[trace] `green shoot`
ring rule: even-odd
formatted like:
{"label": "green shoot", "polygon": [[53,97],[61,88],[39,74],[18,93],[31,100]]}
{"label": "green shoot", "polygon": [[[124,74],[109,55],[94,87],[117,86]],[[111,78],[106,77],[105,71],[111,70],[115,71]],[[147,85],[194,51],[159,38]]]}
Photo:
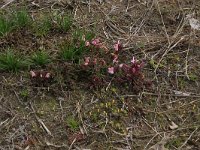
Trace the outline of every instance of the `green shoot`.
{"label": "green shoot", "polygon": [[79,127],[79,122],[75,119],[73,118],[75,117],[69,117],[67,120],[67,124],[69,128],[73,131],[76,131]]}

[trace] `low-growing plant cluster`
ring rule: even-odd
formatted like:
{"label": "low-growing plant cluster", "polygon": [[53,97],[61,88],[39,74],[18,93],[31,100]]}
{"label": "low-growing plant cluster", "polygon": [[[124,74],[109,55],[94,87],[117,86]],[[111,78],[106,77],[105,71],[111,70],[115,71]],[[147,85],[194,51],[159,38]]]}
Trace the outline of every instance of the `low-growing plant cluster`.
{"label": "low-growing plant cluster", "polygon": [[49,56],[46,52],[40,51],[39,51],[35,53],[31,57],[25,56],[24,57],[20,56],[20,54],[13,50],[9,49],[5,50],[7,51],[1,53],[0,56],[0,71],[4,71],[19,72],[17,71],[27,69],[41,67],[45,66],[46,64],[50,62]]}
{"label": "low-growing plant cluster", "polygon": [[[127,131],[125,127],[124,128],[125,122],[122,121],[122,118],[129,118],[131,114],[130,115],[131,111],[127,105],[126,101],[123,98],[121,99],[104,100],[96,103],[92,106],[89,107],[86,114],[84,119],[86,122],[90,122],[92,127],[96,129],[100,129],[101,130],[106,127],[107,128],[111,128],[118,132],[119,132],[122,134],[126,134]],[[105,121],[106,120],[108,121]]]}
{"label": "low-growing plant cluster", "polygon": [[94,34],[90,32],[85,32],[79,29],[74,32],[71,40],[67,42],[61,44],[60,46],[60,50],[61,50],[59,54],[60,58],[64,61],[70,61],[78,63],[81,59],[84,53],[88,53],[89,52],[89,48],[85,45],[85,41],[86,39],[89,40],[93,38],[94,36]]}
{"label": "low-growing plant cluster", "polygon": [[[50,57],[49,51],[44,48],[39,48],[28,56],[26,55],[22,57],[20,55],[22,54],[17,50],[13,50],[16,48],[8,46],[8,50],[3,50],[0,56],[1,57],[0,64],[0,71],[9,71],[16,72],[23,69],[35,69],[40,68],[38,69],[43,69],[50,63],[54,60],[60,59],[63,61],[67,61],[74,62],[78,63],[83,53],[87,52],[87,46],[86,48],[83,38],[82,40],[84,34],[84,39],[91,40],[94,36],[94,34],[90,32],[86,32],[80,29],[75,29],[70,39],[64,42],[59,42],[57,47],[59,50],[56,57]],[[73,23],[71,18],[69,15],[61,14],[55,13],[57,14],[41,14],[36,18],[32,19],[30,14],[24,9],[20,10],[14,11],[10,14],[4,15],[5,14],[0,15],[0,35],[2,39],[7,35],[14,31],[19,32],[25,32],[25,30],[29,30],[35,36],[32,38],[38,38],[47,36],[49,32],[62,32],[68,34],[67,31],[69,31]],[[11,50],[9,50],[12,49],[12,53]]]}
{"label": "low-growing plant cluster", "polygon": [[[60,70],[64,79],[63,83],[71,77],[73,82],[79,82],[83,83],[91,88],[99,88],[107,86],[111,83],[120,86],[122,85],[137,92],[138,92],[145,86],[151,84],[146,81],[141,69],[144,67],[144,62],[138,60],[133,56],[128,56],[123,49],[122,42],[118,41],[111,47],[106,45],[101,39],[96,37],[92,32],[87,32],[82,29],[77,29],[70,35],[72,37],[58,44],[58,49],[57,56],[50,57],[50,52],[44,48],[40,49],[29,56],[20,57],[20,53],[16,51],[12,51],[8,50],[4,53],[0,54],[0,71],[11,71],[16,72],[22,69],[26,69],[30,71],[30,75],[33,82],[39,82],[43,84],[34,84],[37,85],[48,85],[44,82],[49,82],[53,77],[52,70],[48,68],[48,64],[54,65],[55,63],[59,65]],[[69,31],[72,25],[72,19],[68,16],[64,14],[44,15],[39,16],[39,18],[33,21],[26,10],[22,10],[13,12],[11,19],[7,16],[0,16],[0,34],[3,36],[14,30],[21,29],[27,30],[29,25],[32,26],[31,31],[37,36],[46,36],[51,31],[65,32]],[[65,62],[73,68],[68,70]],[[45,76],[40,72],[46,72]]]}
{"label": "low-growing plant cluster", "polygon": [[31,21],[31,18],[27,11],[23,9],[23,10],[18,11],[14,11],[12,14],[8,15],[1,14],[0,17],[0,37],[3,36],[4,36],[11,32],[11,31],[23,28],[26,28],[29,24],[30,26]]}
{"label": "low-growing plant cluster", "polygon": [[[147,82],[142,72],[142,68],[144,67],[144,62],[135,59],[133,56],[132,59],[126,62],[127,58],[123,56],[123,48],[119,41],[114,45],[114,52],[112,49],[111,53],[106,46],[101,42],[99,38],[94,38],[89,41],[83,33],[79,39],[74,39],[69,43],[65,43],[61,45],[60,51],[58,54],[58,59],[60,56],[61,60],[57,59],[52,59],[49,55],[45,50],[40,50],[34,53],[30,57],[26,56],[27,59],[23,59],[15,52],[9,50],[5,53],[0,54],[0,71],[11,71],[16,72],[22,69],[26,68],[30,70],[36,69],[36,72],[31,72],[31,77],[36,79],[36,74],[37,70],[45,69],[48,73],[48,64],[50,63],[53,65],[58,60],[60,60],[59,64],[66,62],[71,65],[72,68],[76,68],[76,70],[69,70],[65,71],[65,67],[60,69],[65,73],[61,74],[66,77],[69,72],[73,74],[78,76],[79,81],[84,82],[90,87],[95,88],[104,87],[110,83],[110,82],[117,85],[121,86],[122,85],[137,92],[138,92],[145,86],[150,84],[150,82]],[[40,74],[39,77],[42,75],[42,77],[38,78],[38,82],[49,80],[49,74],[47,79],[45,75]],[[120,59],[121,56],[124,59]],[[92,56],[87,56],[90,54]]]}
{"label": "low-growing plant cluster", "polygon": [[25,29],[29,30],[36,36],[46,36],[51,30],[55,28],[57,30],[52,30],[54,31],[58,30],[60,32],[66,32],[71,28],[72,24],[72,20],[70,16],[68,15],[62,15],[58,14],[55,16],[54,16],[50,14],[43,14],[41,15],[37,18],[33,20],[31,17],[31,16],[26,9],[20,9],[22,10],[13,11],[10,15],[0,14],[0,37],[8,35],[11,32],[20,29]]}
{"label": "low-growing plant cluster", "polygon": [[14,54],[14,52],[10,50],[7,50],[6,53],[1,53],[0,56],[0,70],[6,70],[15,72],[19,70],[20,69],[24,68],[28,66],[28,62],[22,58],[18,55]]}
{"label": "low-growing plant cluster", "polygon": [[56,20],[58,30],[66,32],[69,30],[72,24],[72,20],[69,16],[65,15],[56,15],[55,18],[55,22]]}
{"label": "low-growing plant cluster", "polygon": [[150,82],[146,80],[142,72],[142,68],[143,68],[145,64],[144,61],[141,61],[137,60],[133,55],[131,60],[124,55],[123,47],[119,40],[115,45],[114,43],[113,50],[109,51],[107,47],[100,41],[101,40],[97,38],[90,41],[85,41],[85,45],[91,50],[89,51],[96,51],[94,55],[92,57],[88,56],[84,58],[84,61],[81,68],[87,75],[87,77],[90,77],[92,82],[92,86],[98,87],[107,84],[111,82],[118,85],[124,85],[135,90],[135,92],[139,92],[144,86],[150,86]]}
{"label": "low-growing plant cluster", "polygon": [[73,116],[69,116],[67,119],[67,125],[71,131],[75,131],[79,129],[79,122],[77,121],[78,120],[73,117]]}
{"label": "low-growing plant cluster", "polygon": [[52,61],[51,60],[50,61],[49,54],[43,50],[40,51],[36,52],[35,52],[31,58],[31,63],[39,66],[44,66]]}

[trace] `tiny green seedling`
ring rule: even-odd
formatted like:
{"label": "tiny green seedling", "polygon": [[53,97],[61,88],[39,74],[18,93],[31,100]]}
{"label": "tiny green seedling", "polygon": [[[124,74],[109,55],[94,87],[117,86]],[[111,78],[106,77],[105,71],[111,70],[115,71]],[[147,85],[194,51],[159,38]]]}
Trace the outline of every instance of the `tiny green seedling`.
{"label": "tiny green seedling", "polygon": [[28,97],[29,93],[30,92],[26,89],[24,89],[20,92],[20,96],[24,98]]}
{"label": "tiny green seedling", "polygon": [[17,55],[15,55],[13,51],[8,50],[6,53],[0,54],[0,70],[3,70],[16,72],[20,69],[28,66],[29,65],[28,62],[27,62],[23,60]]}
{"label": "tiny green seedling", "polygon": [[50,63],[50,59],[48,54],[44,51],[39,51],[35,53],[32,57],[32,63],[37,66],[44,66],[49,63]]}
{"label": "tiny green seedling", "polygon": [[71,116],[71,118],[70,116],[67,120],[67,126],[73,131],[77,131],[75,130],[79,129],[79,123],[75,118]]}
{"label": "tiny green seedling", "polygon": [[29,91],[27,89],[23,89],[20,93],[21,94],[19,94],[21,98],[25,101],[27,101],[29,95]]}

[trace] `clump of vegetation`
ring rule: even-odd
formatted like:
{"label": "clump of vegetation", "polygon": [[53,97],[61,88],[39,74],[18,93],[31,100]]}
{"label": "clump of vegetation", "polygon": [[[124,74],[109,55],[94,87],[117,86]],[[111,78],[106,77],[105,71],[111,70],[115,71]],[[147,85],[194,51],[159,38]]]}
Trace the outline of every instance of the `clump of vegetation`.
{"label": "clump of vegetation", "polygon": [[60,57],[61,59],[66,61],[67,60],[73,61],[76,62],[80,60],[82,55],[87,51],[87,47],[84,46],[86,45],[82,42],[80,43],[74,43],[74,44],[72,43],[64,44],[60,46]]}
{"label": "clump of vegetation", "polygon": [[[91,81],[93,86],[103,86],[112,79],[112,83],[115,83],[120,85],[124,85],[124,83],[127,87],[131,87],[136,91],[140,91],[146,83],[142,71],[143,66],[145,62],[137,60],[133,56],[131,61],[130,58],[131,57],[123,56],[123,49],[122,45],[119,40],[113,45],[114,51],[110,52],[105,44],[98,38],[94,38],[94,34],[91,32],[87,32],[78,28],[72,35],[72,39],[65,43],[60,46],[60,51],[59,56],[62,60],[67,61],[71,61],[71,63],[78,63],[80,71],[78,75],[81,76],[85,76],[84,78]],[[53,26],[50,17],[42,15],[33,25],[33,28],[37,36],[46,36]],[[19,28],[24,27],[30,23],[30,17],[26,10],[22,10],[16,12],[13,18],[13,24]],[[31,60],[32,65],[43,67],[50,62],[49,56],[44,50],[36,52],[32,57]],[[69,30],[72,24],[72,20],[69,16],[63,15],[56,15],[55,20],[57,24],[59,29],[65,32]],[[7,27],[5,17],[1,26]],[[2,29],[2,33],[8,32],[10,28]],[[81,64],[79,63],[84,60]],[[81,71],[84,72],[86,73],[81,73]]]}
{"label": "clump of vegetation", "polygon": [[18,70],[29,66],[29,63],[25,60],[24,60],[20,57],[18,55],[14,54],[14,52],[10,50],[9,50],[5,53],[0,54],[0,70],[9,71],[17,72]]}
{"label": "clump of vegetation", "polygon": [[78,29],[74,31],[73,34],[73,40],[78,40],[82,39],[82,37],[84,34],[83,30],[79,29]]}
{"label": "clump of vegetation", "polygon": [[76,47],[74,45],[70,44],[64,44],[60,46],[60,51],[61,49],[60,55],[61,59],[66,60],[73,60],[75,56],[76,51]]}
{"label": "clump of vegetation", "polygon": [[131,87],[135,92],[139,92],[143,87],[143,86],[148,84],[144,77],[143,72],[142,74],[142,69],[144,65],[144,62],[136,59],[133,56],[131,61],[129,57],[122,55],[123,49],[122,45],[119,41],[113,45],[114,49],[115,50],[111,53],[107,53],[109,52],[107,47],[101,42],[99,38],[95,38],[97,39],[93,39],[90,41],[85,40],[85,44],[88,49],[96,52],[95,56],[91,56],[85,57],[84,61],[82,64],[82,69],[88,72],[90,72],[90,76],[88,76],[92,82],[92,86],[96,86],[97,87],[103,85],[107,82],[110,82],[111,79],[113,83],[117,85],[126,85],[130,88]]}
{"label": "clump of vegetation", "polygon": [[35,21],[35,23],[33,25],[33,29],[35,33],[36,36],[46,36],[49,32],[51,30],[52,26],[51,18],[48,16],[42,16],[39,20]]}
{"label": "clump of vegetation", "polygon": [[85,46],[85,42],[83,41],[79,41],[81,42],[77,42],[76,47],[76,53],[75,53],[78,59],[79,58],[85,53],[88,52],[89,49]]}
{"label": "clump of vegetation", "polygon": [[92,32],[86,32],[85,35],[85,40],[90,41],[95,37],[95,34]]}
{"label": "clump of vegetation", "polygon": [[9,21],[6,17],[0,16],[0,37],[3,36],[4,36],[11,31],[13,27],[12,26],[12,22],[11,24],[10,19]]}
{"label": "clump of vegetation", "polygon": [[91,41],[95,36],[96,35],[92,32],[85,31],[80,29],[77,29],[73,32],[72,37],[73,35],[73,40],[76,41]]}
{"label": "clump of vegetation", "polygon": [[89,49],[88,48],[86,44],[85,46],[85,40],[91,39],[91,38],[95,35],[90,32],[86,33],[86,36],[81,30],[77,30],[73,35],[73,40],[67,43],[62,44],[60,47],[60,57],[61,59],[67,61],[65,60],[69,60],[74,61],[75,59],[75,62],[79,61],[82,57],[84,53],[88,52]]}
{"label": "clump of vegetation", "polygon": [[50,59],[48,53],[47,54],[44,50],[40,50],[42,51],[35,52],[32,57],[31,60],[32,58],[32,64],[34,64],[36,66],[41,66],[41,67],[46,65],[46,64],[50,63],[51,60]]}
{"label": "clump of vegetation", "polygon": [[79,123],[74,117],[70,116],[67,120],[67,126],[71,129],[69,130],[75,131],[79,129]]}
{"label": "clump of vegetation", "polygon": [[123,123],[120,121],[121,117],[127,117],[128,115],[128,109],[125,107],[120,107],[126,104],[124,102],[123,100],[114,100],[115,99],[106,102],[102,102],[95,104],[89,112],[88,111],[87,118],[85,119],[90,120],[91,123],[94,123],[95,126],[101,128],[105,126],[105,122],[99,121],[101,120],[105,120],[103,119],[108,118],[108,122],[107,122],[109,125],[110,126],[119,132],[124,132],[125,128],[123,127]]}
{"label": "clump of vegetation", "polygon": [[120,114],[127,115],[127,110],[126,110],[122,108],[119,108],[118,104],[119,105],[117,101],[113,99],[113,100],[106,102],[103,103],[103,102],[100,103],[95,105],[91,111],[89,113],[90,116],[93,116],[94,114],[100,116],[102,113],[102,117],[103,115],[106,116],[116,116]]}
{"label": "clump of vegetation", "polygon": [[20,97],[24,102],[28,100],[29,94],[29,93],[28,89],[22,89],[20,93],[19,94]]}
{"label": "clump of vegetation", "polygon": [[31,20],[30,16],[26,10],[21,10],[19,11],[15,11],[13,14],[12,19],[13,25],[17,28],[23,28],[28,26],[29,24],[30,26]]}
{"label": "clump of vegetation", "polygon": [[65,15],[63,16],[57,16],[56,19],[58,27],[59,30],[62,31],[66,32],[71,28],[72,24],[72,20],[70,16]]}
{"label": "clump of vegetation", "polygon": [[30,24],[31,20],[30,16],[26,10],[21,10],[17,11],[13,11],[15,12],[10,16],[1,15],[0,18],[0,36],[4,36],[13,30],[18,28],[22,28],[28,26]]}

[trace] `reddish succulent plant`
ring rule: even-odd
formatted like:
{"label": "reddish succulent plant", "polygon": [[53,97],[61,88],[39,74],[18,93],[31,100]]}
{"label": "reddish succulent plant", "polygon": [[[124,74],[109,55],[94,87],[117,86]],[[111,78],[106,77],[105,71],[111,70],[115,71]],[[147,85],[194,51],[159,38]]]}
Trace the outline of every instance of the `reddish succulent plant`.
{"label": "reddish succulent plant", "polygon": [[31,80],[34,85],[41,86],[45,86],[52,81],[52,77],[53,78],[51,73],[47,71],[40,70],[36,70],[36,71],[31,70],[30,73]]}
{"label": "reddish succulent plant", "polygon": [[[142,68],[144,67],[144,63],[142,60],[142,62],[134,58],[133,56],[129,63],[124,63],[125,59],[121,58],[121,54],[123,53],[122,48],[123,48],[121,43],[119,41],[113,45],[114,49],[113,53],[110,55],[107,55],[107,50],[103,57],[106,57],[104,58],[98,58],[99,54],[95,55],[95,57],[85,57],[85,59],[83,63],[83,69],[90,72],[90,75],[86,77],[89,78],[94,86],[96,86],[101,85],[106,82],[110,82],[110,77],[112,77],[112,83],[116,81],[116,83],[128,83],[128,84],[141,86],[145,85],[145,81],[144,76],[142,72]],[[102,47],[102,45],[103,45],[105,50],[105,45],[101,43],[99,38],[97,38],[90,41],[86,41],[86,46],[87,46],[92,49],[95,47],[98,53]],[[110,56],[111,56],[110,59],[105,59],[109,57]],[[108,76],[109,73],[112,76]]]}

